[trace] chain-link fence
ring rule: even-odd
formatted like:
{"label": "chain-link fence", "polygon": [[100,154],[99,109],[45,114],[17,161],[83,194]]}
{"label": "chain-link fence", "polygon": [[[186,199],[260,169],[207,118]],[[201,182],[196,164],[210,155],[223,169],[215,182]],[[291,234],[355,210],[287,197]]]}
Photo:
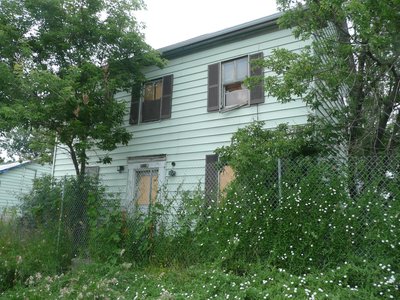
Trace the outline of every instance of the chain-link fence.
{"label": "chain-link fence", "polygon": [[67,178],[54,182],[49,178],[39,181],[32,193],[24,197],[18,220],[21,227],[34,229],[41,228],[52,229],[52,236],[59,252],[63,251],[70,256],[123,257],[139,262],[153,260],[165,263],[175,261],[194,262],[213,258],[228,261],[235,259],[266,259],[278,265],[298,264],[306,261],[321,265],[328,265],[352,255],[375,261],[395,254],[400,244],[399,235],[400,160],[374,157],[343,160],[322,158],[269,159],[251,168],[239,168],[219,165],[217,158],[209,159],[200,166],[183,169],[167,170],[161,179],[162,171],[144,167],[135,171],[130,199],[121,200],[107,194],[105,189],[96,181]]}

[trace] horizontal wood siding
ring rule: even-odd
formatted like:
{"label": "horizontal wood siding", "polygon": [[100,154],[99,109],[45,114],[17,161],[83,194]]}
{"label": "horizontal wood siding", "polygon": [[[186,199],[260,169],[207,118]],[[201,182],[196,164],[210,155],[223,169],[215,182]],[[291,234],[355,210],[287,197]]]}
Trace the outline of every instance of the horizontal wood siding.
{"label": "horizontal wood siding", "polygon": [[[262,52],[266,58],[274,48],[284,47],[293,51],[299,51],[306,43],[295,40],[290,30],[273,30],[262,35],[234,42],[171,60],[166,67],[161,70],[155,67],[150,67],[145,70],[146,75],[149,80],[172,74],[174,75],[171,119],[129,126],[130,96],[122,93],[117,95],[119,101],[123,101],[127,104],[126,111],[125,124],[127,129],[132,132],[134,137],[128,146],[119,147],[111,153],[112,163],[108,165],[101,165],[100,176],[112,192],[120,193],[124,199],[128,179],[126,171],[118,173],[117,166],[127,166],[127,157],[165,154],[167,161],[166,166],[167,172],[172,169],[177,172],[175,177],[166,177],[170,188],[175,189],[182,183],[187,187],[204,186],[205,156],[212,153],[218,147],[229,144],[233,133],[255,120],[262,120],[266,122],[266,128],[275,128],[279,123],[300,124],[306,123],[308,110],[303,103],[299,100],[284,104],[279,103],[273,97],[267,97],[264,103],[248,107],[244,107],[224,113],[214,112],[207,112],[207,77],[208,65],[246,55]],[[60,150],[57,155],[57,160],[55,172],[56,176],[74,175],[73,165],[67,155]],[[91,165],[96,165],[97,155],[103,154],[98,151],[90,153]]]}
{"label": "horizontal wood siding", "polygon": [[48,165],[43,165],[32,163],[33,164],[28,164],[8,170],[7,172],[0,174],[0,215],[4,208],[11,208],[17,206],[21,204],[20,197],[21,195],[29,193],[31,191],[33,184],[33,180],[44,175],[50,175],[51,171],[51,167]]}

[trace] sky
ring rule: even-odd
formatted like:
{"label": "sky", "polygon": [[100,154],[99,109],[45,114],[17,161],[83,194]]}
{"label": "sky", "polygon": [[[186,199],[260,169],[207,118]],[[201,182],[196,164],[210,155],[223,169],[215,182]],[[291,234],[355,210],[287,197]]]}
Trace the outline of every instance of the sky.
{"label": "sky", "polygon": [[237,25],[276,13],[277,11],[275,0],[144,0],[147,7],[147,11],[139,11],[135,14],[138,21],[145,23],[146,27],[143,31],[146,37],[146,42],[154,48],[157,49],[177,43],[194,37],[228,28]]}

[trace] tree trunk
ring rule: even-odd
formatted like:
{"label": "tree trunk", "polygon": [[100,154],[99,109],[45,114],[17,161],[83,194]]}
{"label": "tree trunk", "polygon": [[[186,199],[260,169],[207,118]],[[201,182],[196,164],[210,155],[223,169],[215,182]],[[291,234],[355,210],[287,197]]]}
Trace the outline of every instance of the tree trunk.
{"label": "tree trunk", "polygon": [[68,143],[67,146],[69,149],[69,150],[71,157],[75,170],[77,176],[79,177],[80,176],[80,172],[79,163],[76,154],[75,149],[73,147],[72,143]]}
{"label": "tree trunk", "polygon": [[83,157],[81,155],[80,164],[80,176],[83,177],[85,176],[86,172],[86,156],[85,154],[85,158],[81,158]]}
{"label": "tree trunk", "polygon": [[360,54],[358,65],[356,72],[356,81],[351,89],[349,94],[350,98],[350,116],[348,121],[349,131],[349,154],[350,156],[358,154],[358,147],[357,147],[359,139],[362,134],[361,123],[364,100],[364,84],[365,70],[366,54],[364,50]]}
{"label": "tree trunk", "polygon": [[373,143],[373,151],[376,155],[377,154],[383,150],[384,150],[385,144],[383,140],[384,138],[388,122],[393,110],[394,106],[394,100],[392,95],[393,91],[385,103],[384,102],[380,117],[379,118],[378,125]]}
{"label": "tree trunk", "polygon": [[393,128],[390,139],[389,140],[387,148],[387,152],[392,155],[396,153],[395,149],[397,148],[398,144],[398,139],[399,141],[398,135],[400,135],[400,106],[397,112],[397,116],[395,121],[393,125]]}

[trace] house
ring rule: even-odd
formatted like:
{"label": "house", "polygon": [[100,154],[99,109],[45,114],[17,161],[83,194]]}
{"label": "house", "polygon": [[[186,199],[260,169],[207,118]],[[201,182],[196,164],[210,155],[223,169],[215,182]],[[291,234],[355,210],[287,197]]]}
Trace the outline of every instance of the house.
{"label": "house", "polygon": [[[170,192],[179,189],[209,189],[221,184],[225,184],[232,176],[231,172],[220,173],[215,169],[216,156],[212,153],[218,147],[229,144],[233,133],[255,120],[266,121],[266,128],[273,128],[281,123],[302,124],[306,122],[309,111],[301,100],[283,104],[270,97],[266,97],[262,85],[250,90],[243,85],[243,80],[248,76],[261,75],[269,71],[250,67],[250,62],[254,59],[268,56],[274,48],[286,48],[296,52],[305,46],[307,42],[296,40],[290,30],[278,29],[277,20],[280,14],[276,14],[213,33],[204,35],[160,49],[164,57],[168,59],[168,64],[162,69],[155,67],[148,67],[143,71],[148,81],[142,86],[134,90],[132,95],[118,94],[118,100],[127,102],[127,110],[125,124],[129,131],[133,133],[133,140],[126,146],[122,146],[110,153],[112,164],[99,166],[99,176],[112,192],[119,193],[127,208],[135,202],[142,206],[148,205],[162,185]],[[55,176],[73,175],[74,171],[69,157],[58,150],[55,168]],[[96,153],[92,152],[93,156],[90,166],[96,166]]]}
{"label": "house", "polygon": [[0,165],[0,213],[6,208],[12,208],[21,204],[19,197],[22,195],[30,192],[32,188],[34,179],[46,175],[50,175],[51,171],[51,165],[42,165],[32,161],[8,163]]}

